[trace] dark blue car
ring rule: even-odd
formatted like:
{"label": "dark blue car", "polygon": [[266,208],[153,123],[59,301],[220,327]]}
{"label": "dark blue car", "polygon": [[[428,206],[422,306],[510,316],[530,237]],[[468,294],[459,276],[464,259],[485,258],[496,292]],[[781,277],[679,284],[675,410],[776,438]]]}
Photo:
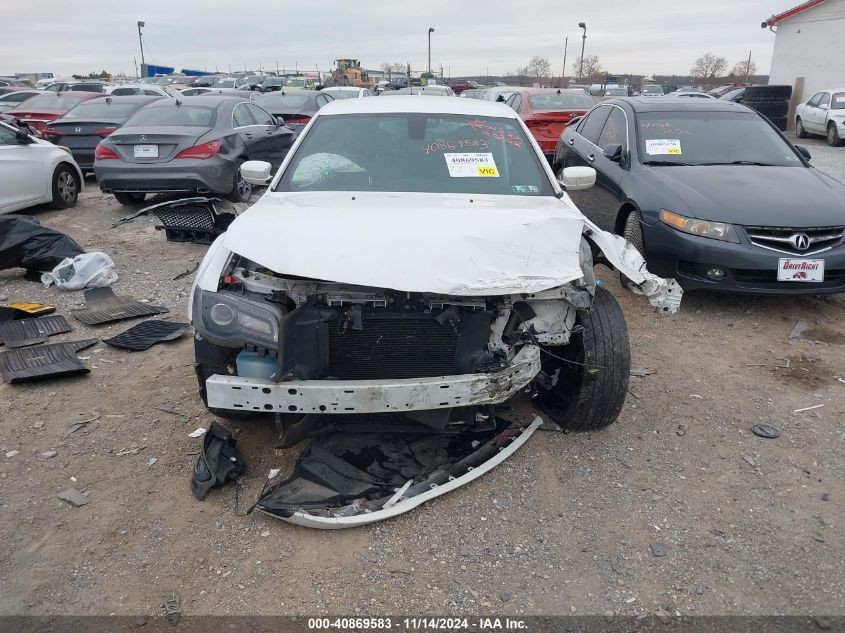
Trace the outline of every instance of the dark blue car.
{"label": "dark blue car", "polygon": [[810,166],[807,150],[791,144],[765,117],[742,105],[722,100],[654,98],[607,99],[566,129],[558,141],[553,160],[554,171],[578,165],[595,167],[597,174],[596,187],[572,194],[584,214],[602,228],[624,236],[641,250],[652,273],[677,279],[686,291],[704,289],[757,293],[832,293],[845,291],[845,185]]}

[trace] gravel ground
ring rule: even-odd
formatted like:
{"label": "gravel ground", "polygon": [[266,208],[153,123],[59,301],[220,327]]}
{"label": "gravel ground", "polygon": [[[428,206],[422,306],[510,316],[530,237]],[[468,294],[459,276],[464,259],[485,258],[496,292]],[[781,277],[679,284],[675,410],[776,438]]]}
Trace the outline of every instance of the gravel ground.
{"label": "gravel ground", "polygon": [[[631,391],[618,423],[600,433],[565,434],[544,426],[516,455],[480,480],[386,523],[340,532],[311,531],[247,511],[271,466],[289,466],[297,451],[275,451],[273,424],[228,422],[250,467],[237,500],[235,486],[212,492],[204,502],[194,501],[187,484],[201,442],[187,433],[212,421],[196,394],[191,337],[132,354],[100,344],[83,352],[91,374],[37,385],[0,385],[0,578],[0,614],[158,614],[164,592],[180,593],[185,614],[394,614],[398,613],[649,614],[659,609],[686,614],[844,614],[845,465],[842,459],[845,376],[845,299],[841,297],[746,297],[689,294],[677,316],[657,317],[642,300],[622,290],[611,272],[599,266],[597,272],[623,306],[630,331],[634,366],[655,369],[656,373],[631,380]],[[167,318],[184,322],[190,278],[172,279],[201,260],[204,246],[168,243],[148,217],[111,230],[110,224],[127,212],[90,180],[76,209],[32,211],[44,224],[69,233],[87,249],[108,251],[118,266],[117,292],[172,309]],[[82,303],[81,293],[64,293],[24,281],[19,271],[1,271],[0,298],[56,303],[63,314]],[[845,151],[810,140],[815,163],[845,180]],[[125,329],[127,324],[89,328],[74,320],[72,333],[53,338],[57,341],[110,336]],[[71,486],[88,493],[88,504],[76,508],[56,496]],[[760,439],[749,430],[756,423],[774,423],[782,432],[777,440]],[[788,340],[795,322],[802,319],[810,326],[799,339]],[[518,402],[515,413],[528,420],[534,413],[530,402]],[[73,424],[92,419],[70,434]],[[795,409],[825,405],[799,414]]]}

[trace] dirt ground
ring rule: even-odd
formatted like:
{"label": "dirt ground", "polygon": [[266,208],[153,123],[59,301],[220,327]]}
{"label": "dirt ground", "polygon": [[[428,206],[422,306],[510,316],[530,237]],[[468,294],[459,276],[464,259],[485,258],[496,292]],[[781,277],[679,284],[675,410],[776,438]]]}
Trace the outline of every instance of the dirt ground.
{"label": "dirt ground", "polygon": [[[657,371],[631,380],[630,393],[618,423],[599,433],[565,434],[544,426],[508,461],[479,480],[396,519],[373,526],[335,532],[309,530],[245,510],[256,498],[270,467],[289,465],[297,450],[275,451],[273,423],[224,423],[236,433],[249,470],[238,497],[231,485],[198,503],[189,492],[190,473],[201,441],[187,434],[213,421],[197,397],[191,336],[134,354],[100,344],[83,352],[90,375],[32,385],[0,385],[0,614],[159,614],[163,593],[177,591],[185,614],[650,614],[661,608],[673,614],[845,614],[845,459],[845,346],[845,297],[775,297],[688,295],[677,316],[657,316],[644,301],[620,289],[616,275],[599,266],[596,271],[623,306],[632,340],[633,366]],[[111,230],[110,224],[128,212],[89,181],[77,208],[64,211],[32,210],[42,223],[68,233],[88,249],[109,252],[118,266],[114,291],[170,308],[169,319],[184,322],[191,277],[173,278],[200,262],[205,246],[168,243],[148,217]],[[82,294],[45,289],[13,270],[0,272],[0,299],[55,303],[63,315],[82,303]],[[50,342],[115,335],[132,323],[90,328],[70,318],[74,331]],[[88,504],[76,508],[56,496],[71,485],[88,493]],[[758,422],[778,426],[780,438],[763,440],[750,431]],[[845,157],[811,141],[811,150],[842,169]],[[787,337],[799,319],[809,327],[797,340]],[[534,414],[530,402],[519,402],[516,412],[527,420]]]}

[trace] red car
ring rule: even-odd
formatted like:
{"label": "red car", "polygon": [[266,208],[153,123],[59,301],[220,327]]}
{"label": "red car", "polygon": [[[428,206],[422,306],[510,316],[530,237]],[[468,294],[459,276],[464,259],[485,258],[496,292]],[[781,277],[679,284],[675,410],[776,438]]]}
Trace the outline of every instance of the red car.
{"label": "red car", "polygon": [[556,144],[565,127],[574,119],[583,115],[595,105],[595,100],[579,89],[556,89],[525,88],[515,90],[505,102],[519,114],[547,157],[553,157]]}
{"label": "red car", "polygon": [[449,87],[458,95],[465,90],[477,88],[478,84],[473,81],[465,80],[456,80],[450,83],[449,82]]}
{"label": "red car", "polygon": [[101,98],[105,96],[101,93],[89,92],[44,92],[21,103],[17,108],[6,111],[5,114],[13,116],[19,121],[26,124],[35,129],[42,135],[46,129],[48,123],[60,117],[80,103],[95,98]]}

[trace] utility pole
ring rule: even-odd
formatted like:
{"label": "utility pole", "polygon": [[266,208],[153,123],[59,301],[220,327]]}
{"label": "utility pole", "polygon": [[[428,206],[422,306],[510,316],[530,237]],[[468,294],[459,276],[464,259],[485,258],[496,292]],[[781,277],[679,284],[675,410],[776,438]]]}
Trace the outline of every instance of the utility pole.
{"label": "utility pole", "polygon": [[141,56],[141,73],[145,72],[144,71],[145,63],[144,51],[143,46],[142,33],[141,29],[146,26],[144,21],[138,21],[137,24],[139,39],[140,48]]}
{"label": "utility pole", "polygon": [[427,71],[430,75],[431,71],[431,33],[435,30],[433,27],[429,27],[428,32],[428,69]]}
{"label": "utility pole", "polygon": [[560,88],[564,88],[564,80],[566,68],[566,63],[568,47],[568,36],[566,36],[565,43],[565,50],[564,54],[562,71],[560,84]]}
{"label": "utility pole", "polygon": [[579,81],[582,79],[583,75],[584,52],[585,48],[586,32],[586,26],[584,22],[579,22],[578,27],[583,29],[582,40],[582,47],[580,60],[579,75]]}
{"label": "utility pole", "polygon": [[751,55],[752,51],[749,51],[749,54],[747,63],[746,68],[745,83],[749,82],[750,73]]}

